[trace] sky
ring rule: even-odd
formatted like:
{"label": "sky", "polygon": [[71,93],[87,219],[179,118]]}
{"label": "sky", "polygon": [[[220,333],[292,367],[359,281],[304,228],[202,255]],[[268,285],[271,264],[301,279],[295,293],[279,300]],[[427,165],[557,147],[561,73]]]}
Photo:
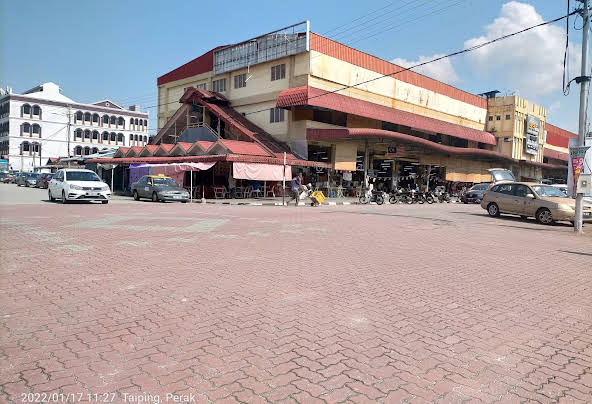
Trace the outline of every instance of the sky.
{"label": "sky", "polygon": [[[311,30],[381,58],[406,66],[432,59],[566,14],[568,0],[369,0],[363,1],[336,0],[287,2],[237,0],[224,4],[194,0],[160,1],[104,0],[98,1],[60,0],[31,2],[0,0],[0,87],[11,86],[16,94],[50,80],[60,85],[63,94],[78,102],[89,103],[107,98],[123,106],[137,104],[149,112],[151,133],[156,127],[157,77],[189,61],[216,46],[238,42],[301,21],[310,20]],[[547,108],[547,121],[576,133],[578,127],[579,85],[573,83],[569,96],[564,96],[562,88],[563,62],[566,39],[566,29],[564,20],[478,50],[425,66],[417,71],[472,93],[499,90],[502,95],[516,94]],[[569,33],[569,79],[580,74],[582,19],[571,17]]]}

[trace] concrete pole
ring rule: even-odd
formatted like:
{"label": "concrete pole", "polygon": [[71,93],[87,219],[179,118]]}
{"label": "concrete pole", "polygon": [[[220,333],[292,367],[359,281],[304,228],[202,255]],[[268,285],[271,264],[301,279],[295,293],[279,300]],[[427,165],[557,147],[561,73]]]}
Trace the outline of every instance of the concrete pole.
{"label": "concrete pole", "polygon": [[368,142],[366,139],[365,143],[364,160],[364,166],[363,164],[364,172],[364,188],[368,188],[368,176],[369,156],[369,151]]}
{"label": "concrete pole", "polygon": [[112,165],[111,176],[111,193],[115,192],[114,191],[114,165]]}
{"label": "concrete pole", "polygon": [[[588,98],[587,96],[590,83],[590,78],[587,71],[588,67],[589,39],[590,28],[589,17],[589,0],[582,0],[583,8],[581,14],[583,19],[582,40],[581,75],[580,98],[579,121],[578,144],[579,148],[585,146],[586,118],[586,114]],[[583,193],[577,193],[576,200],[575,218],[574,231],[578,234],[583,234]]]}
{"label": "concrete pole", "polygon": [[283,159],[283,180],[282,199],[282,205],[285,205],[285,180],[286,162],[286,152],[284,152]]}
{"label": "concrete pole", "polygon": [[193,167],[192,170],[190,172],[190,188],[191,192],[190,193],[190,199],[192,204],[193,200]]}

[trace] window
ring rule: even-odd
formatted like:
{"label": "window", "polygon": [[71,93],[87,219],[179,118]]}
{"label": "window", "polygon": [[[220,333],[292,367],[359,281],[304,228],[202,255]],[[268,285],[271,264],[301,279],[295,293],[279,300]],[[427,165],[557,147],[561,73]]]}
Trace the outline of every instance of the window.
{"label": "window", "polygon": [[271,108],[270,111],[270,123],[281,122],[285,121],[284,120],[284,109],[282,108]]}
{"label": "window", "polygon": [[137,141],[138,141],[138,135],[136,135],[138,134],[134,135],[134,140]]}
{"label": "window", "polygon": [[30,105],[26,104],[22,106],[22,114],[25,115],[30,115],[31,113],[31,109]]}
{"label": "window", "polygon": [[91,114],[87,112],[87,113],[84,114],[84,121],[86,122],[90,122],[91,120]]}
{"label": "window", "polygon": [[41,131],[41,129],[39,125],[35,124],[32,126],[32,130],[33,134],[40,135]]}
{"label": "window", "polygon": [[92,139],[94,140],[98,140],[99,136],[99,135],[98,131],[93,131],[92,134]]}
{"label": "window", "polygon": [[148,124],[146,119],[144,119],[144,127],[147,127]]}
{"label": "window", "polygon": [[92,122],[94,123],[98,123],[99,121],[99,115],[97,114],[93,114],[92,118]]}
{"label": "window", "polygon": [[135,125],[138,125],[139,123],[138,119],[136,117],[135,121]]}
{"label": "window", "polygon": [[190,87],[185,87],[183,90],[184,94],[188,89],[195,88],[192,86],[188,86]]}
{"label": "window", "polygon": [[115,116],[111,116],[110,120],[110,124],[113,125],[117,124],[116,123],[116,118]]}
{"label": "window", "polygon": [[102,136],[102,140],[104,141],[108,141],[109,137],[109,133],[107,132],[103,132]]}
{"label": "window", "polygon": [[506,120],[510,120],[511,118],[510,114],[506,114],[505,117]]}
{"label": "window", "polygon": [[35,116],[39,116],[41,112],[40,107],[38,105],[34,105],[36,106],[33,106],[33,115]]}
{"label": "window", "polygon": [[32,151],[35,153],[39,153],[40,146],[39,143],[33,143],[32,146]]}
{"label": "window", "polygon": [[285,64],[279,64],[281,65],[273,66],[271,69],[271,81],[279,80],[285,78]]}
{"label": "window", "polygon": [[513,195],[513,185],[511,184],[503,184],[499,186],[495,192],[496,192],[509,195]]}
{"label": "window", "polygon": [[85,147],[84,150],[84,155],[90,155],[90,147]]}
{"label": "window", "polygon": [[23,134],[25,134],[30,135],[31,131],[31,127],[30,124],[26,123],[24,125],[23,123],[22,130]]}
{"label": "window", "polygon": [[76,129],[75,133],[75,137],[78,138],[82,138],[82,130],[80,129]]}
{"label": "window", "polygon": [[108,125],[109,123],[109,117],[108,115],[104,115],[102,119],[103,125]]}
{"label": "window", "polygon": [[82,121],[83,117],[83,113],[81,111],[77,111],[75,117],[76,120],[78,121]]}
{"label": "window", "polygon": [[117,141],[116,140],[116,134],[112,132],[110,135],[110,140],[113,142]]}
{"label": "window", "polygon": [[91,134],[90,130],[85,130],[84,133],[84,137],[85,139],[89,139],[91,138]]}
{"label": "window", "polygon": [[238,75],[234,76],[234,88],[241,88],[246,87],[246,74],[245,73]]}
{"label": "window", "polygon": [[221,79],[215,80],[212,83],[212,91],[217,92],[225,92],[226,90],[226,78]]}
{"label": "window", "polygon": [[499,115],[496,116],[496,121],[497,121],[501,120],[501,116]]}
{"label": "window", "polygon": [[99,153],[98,152],[98,148],[94,147],[94,149],[93,147],[91,151],[92,153],[93,154]]}
{"label": "window", "polygon": [[207,83],[200,83],[202,84],[198,84],[196,87],[196,88],[201,89],[202,89],[206,90],[207,88]]}
{"label": "window", "polygon": [[124,142],[124,137],[122,133],[119,133],[118,136],[118,142]]}
{"label": "window", "polygon": [[518,185],[514,185],[514,192],[515,196],[520,197],[526,197],[527,193],[531,193],[528,187],[524,185],[516,184]]}
{"label": "window", "polygon": [[22,151],[25,152],[25,151],[28,152],[30,151],[29,143],[27,142],[23,142],[22,145]]}
{"label": "window", "polygon": [[493,121],[493,116],[489,116],[488,119],[488,121]]}
{"label": "window", "polygon": [[118,120],[118,125],[122,127],[123,129],[125,121],[124,120],[122,117],[119,117]]}
{"label": "window", "polygon": [[82,155],[82,147],[80,146],[76,146],[74,152],[75,155]]}

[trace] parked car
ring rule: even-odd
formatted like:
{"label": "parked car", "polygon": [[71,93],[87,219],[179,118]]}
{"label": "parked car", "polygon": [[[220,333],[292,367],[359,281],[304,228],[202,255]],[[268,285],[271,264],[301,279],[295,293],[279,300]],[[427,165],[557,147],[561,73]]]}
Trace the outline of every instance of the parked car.
{"label": "parked car", "polygon": [[[539,223],[551,225],[556,221],[568,221],[573,223],[575,216],[575,200],[569,197],[560,190],[550,185],[523,182],[505,182],[495,185],[486,192],[481,203],[481,207],[486,210],[490,216],[497,217],[502,213],[519,215],[523,220],[533,216]],[[584,204],[584,222],[592,222],[592,204]]]}
{"label": "parked car", "polygon": [[177,184],[172,178],[161,175],[148,175],[143,177],[136,183],[132,184],[131,188],[135,201],[140,200],[140,198],[150,198],[153,202],[162,201],[179,201],[185,204],[190,198],[189,192]]}
{"label": "parked car", "polygon": [[41,173],[37,179],[36,187],[40,188],[48,188],[48,185],[54,175],[53,173]]}
{"label": "parked car", "polygon": [[25,180],[25,186],[28,187],[36,187],[37,183],[37,179],[40,175],[40,173],[28,173]]}
{"label": "parked car", "polygon": [[11,180],[12,175],[8,172],[0,172],[0,182],[5,183],[9,183]]}
{"label": "parked car", "polygon": [[460,198],[461,202],[466,203],[464,204],[471,203],[480,203],[483,198],[483,194],[489,189],[491,183],[480,183],[474,185],[468,190],[461,195]]}
{"label": "parked car", "polygon": [[48,192],[49,200],[60,199],[63,204],[73,201],[100,201],[104,204],[108,204],[111,194],[109,186],[100,179],[97,174],[90,170],[78,169],[61,169],[56,172],[53,178],[49,181]]}

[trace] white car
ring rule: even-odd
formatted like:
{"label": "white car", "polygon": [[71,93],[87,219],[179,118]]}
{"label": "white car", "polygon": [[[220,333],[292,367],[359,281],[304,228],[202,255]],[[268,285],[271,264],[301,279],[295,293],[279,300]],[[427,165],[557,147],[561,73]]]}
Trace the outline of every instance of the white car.
{"label": "white car", "polygon": [[48,192],[49,200],[61,199],[61,202],[65,204],[69,201],[100,201],[104,204],[108,204],[111,194],[109,186],[100,179],[93,171],[81,169],[59,169],[48,185]]}

